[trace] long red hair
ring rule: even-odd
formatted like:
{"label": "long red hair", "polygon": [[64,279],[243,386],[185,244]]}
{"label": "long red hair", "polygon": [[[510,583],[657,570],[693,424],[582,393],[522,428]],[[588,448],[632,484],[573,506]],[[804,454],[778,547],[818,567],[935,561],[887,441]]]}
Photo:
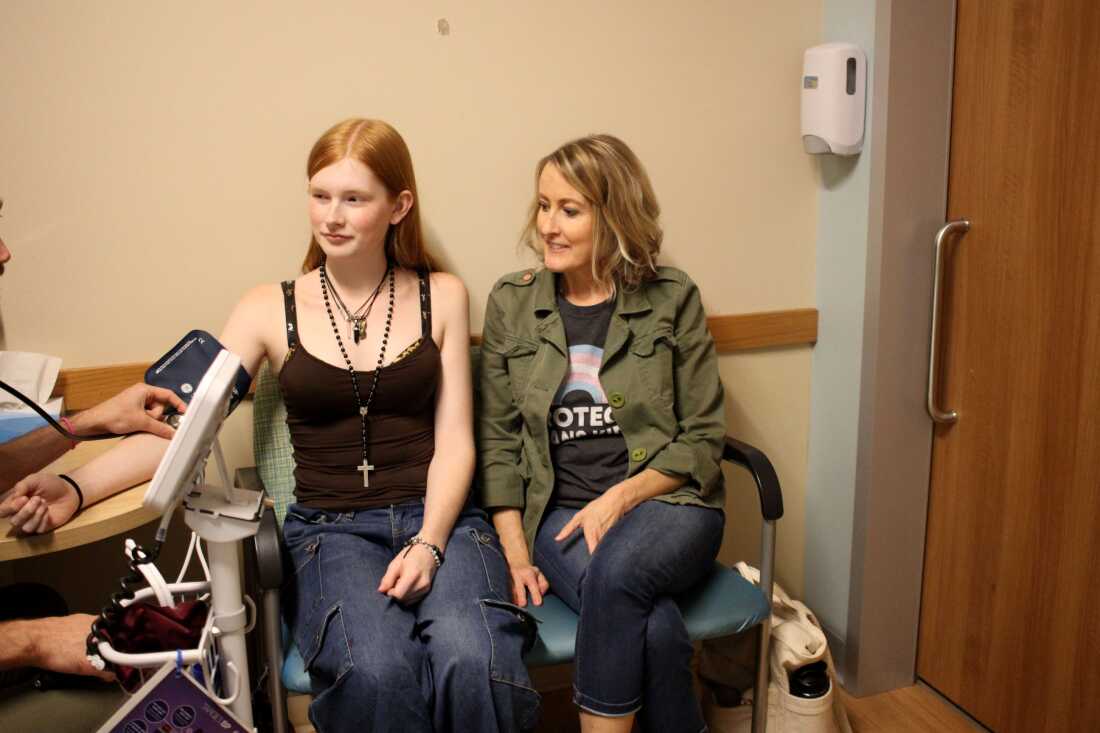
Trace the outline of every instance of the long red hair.
{"label": "long red hair", "polygon": [[[385,251],[389,260],[404,268],[412,270],[438,270],[437,264],[424,243],[419,214],[419,200],[411,157],[407,145],[397,130],[384,121],[364,118],[351,118],[334,125],[317,140],[310,153],[307,165],[307,176],[310,180],[320,170],[345,158],[358,160],[368,167],[386,187],[392,197],[407,189],[414,199],[411,208],[398,224],[390,226],[386,234]],[[312,235],[301,271],[305,273],[318,267],[325,260],[323,251]]]}

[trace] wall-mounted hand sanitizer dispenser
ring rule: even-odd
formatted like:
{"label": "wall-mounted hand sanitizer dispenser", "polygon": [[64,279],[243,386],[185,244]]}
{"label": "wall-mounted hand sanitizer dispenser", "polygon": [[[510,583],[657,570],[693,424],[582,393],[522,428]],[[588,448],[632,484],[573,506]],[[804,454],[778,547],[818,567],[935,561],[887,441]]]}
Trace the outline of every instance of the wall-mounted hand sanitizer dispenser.
{"label": "wall-mounted hand sanitizer dispenser", "polygon": [[854,155],[859,153],[863,145],[866,80],[866,56],[856,45],[845,43],[830,43],[809,48],[804,55],[801,98],[801,132],[805,150],[813,154],[832,153],[840,155]]}

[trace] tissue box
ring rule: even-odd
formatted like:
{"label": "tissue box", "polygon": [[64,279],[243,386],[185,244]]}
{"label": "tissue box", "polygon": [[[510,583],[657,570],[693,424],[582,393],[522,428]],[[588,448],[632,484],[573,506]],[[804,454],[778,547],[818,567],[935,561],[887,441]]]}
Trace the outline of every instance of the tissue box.
{"label": "tissue box", "polygon": [[[0,351],[0,379],[40,406],[55,419],[60,415],[62,408],[62,398],[49,399],[60,371],[61,359],[54,356],[26,352]],[[0,444],[46,425],[46,421],[7,390],[0,389]]]}
{"label": "tissue box", "polygon": [[[48,424],[43,418],[28,408],[24,410],[0,410],[0,444],[5,443]],[[60,416],[62,408],[62,398],[57,398],[44,404],[42,408],[56,420]]]}

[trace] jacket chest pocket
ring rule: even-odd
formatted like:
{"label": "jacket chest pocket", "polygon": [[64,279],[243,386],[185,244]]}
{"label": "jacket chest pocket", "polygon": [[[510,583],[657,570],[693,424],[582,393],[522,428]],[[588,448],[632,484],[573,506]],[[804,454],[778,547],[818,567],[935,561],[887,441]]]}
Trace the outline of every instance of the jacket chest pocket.
{"label": "jacket chest pocket", "polygon": [[636,369],[648,394],[654,395],[658,401],[666,405],[673,405],[675,393],[674,374],[676,340],[670,328],[662,327],[651,332],[635,336],[632,340],[630,351],[633,357]]}
{"label": "jacket chest pocket", "polygon": [[531,341],[515,338],[511,338],[503,354],[506,360],[514,404],[521,405],[526,392],[538,351],[538,342]]}

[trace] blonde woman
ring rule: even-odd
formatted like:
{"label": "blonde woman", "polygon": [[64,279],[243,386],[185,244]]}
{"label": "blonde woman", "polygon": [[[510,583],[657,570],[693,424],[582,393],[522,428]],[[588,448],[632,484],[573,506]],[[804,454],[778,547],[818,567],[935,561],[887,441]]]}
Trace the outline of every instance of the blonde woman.
{"label": "blonde woman", "polygon": [[662,239],[658,204],[643,166],[625,142],[605,134],[570,141],[537,163],[536,192],[524,238],[542,260],[542,268],[506,275],[491,290],[485,317],[478,430],[481,497],[499,533],[512,576],[515,603],[540,602],[549,589],[580,616],[576,645],[574,695],[584,731],[629,731],[637,716],[643,730],[697,732],[706,728],[692,687],[691,646],[679,610],[669,595],[690,588],[711,566],[722,540],[724,488],[719,464],[724,433],[723,393],[714,349],[696,286],[684,272],[656,265]]}

